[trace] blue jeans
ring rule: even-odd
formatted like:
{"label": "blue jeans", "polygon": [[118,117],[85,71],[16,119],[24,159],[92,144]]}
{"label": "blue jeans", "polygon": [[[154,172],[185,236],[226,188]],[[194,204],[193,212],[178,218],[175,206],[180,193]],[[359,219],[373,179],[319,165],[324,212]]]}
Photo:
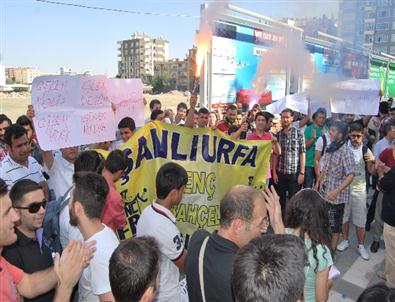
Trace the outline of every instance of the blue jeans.
{"label": "blue jeans", "polygon": [[316,177],[314,167],[305,167],[304,185],[304,188],[312,188],[313,186],[314,181]]}

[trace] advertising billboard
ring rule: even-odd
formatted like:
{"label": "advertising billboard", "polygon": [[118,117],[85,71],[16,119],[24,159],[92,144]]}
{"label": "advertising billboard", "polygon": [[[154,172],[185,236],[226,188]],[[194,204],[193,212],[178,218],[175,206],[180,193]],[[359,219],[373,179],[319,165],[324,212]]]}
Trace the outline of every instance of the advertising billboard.
{"label": "advertising billboard", "polygon": [[[220,104],[235,103],[238,91],[252,91],[257,69],[261,59],[264,60],[267,49],[282,41],[282,36],[268,31],[228,22],[217,22],[215,32],[212,41],[211,64],[211,75],[209,78],[211,82],[211,103],[212,107],[216,107]],[[272,73],[266,77],[267,85],[264,89],[271,93],[271,98],[275,100],[279,99],[285,95],[286,87],[286,72],[280,70]]]}
{"label": "advertising billboard", "polygon": [[[380,79],[381,85],[381,89],[383,96],[388,97],[395,97],[395,63],[388,63],[386,59],[373,58],[370,60],[369,73],[369,79]],[[388,73],[387,71],[388,68]]]}

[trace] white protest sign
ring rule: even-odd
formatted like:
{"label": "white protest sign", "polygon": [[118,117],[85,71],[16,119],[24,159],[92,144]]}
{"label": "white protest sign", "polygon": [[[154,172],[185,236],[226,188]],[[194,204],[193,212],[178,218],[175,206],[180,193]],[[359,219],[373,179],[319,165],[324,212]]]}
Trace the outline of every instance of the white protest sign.
{"label": "white protest sign", "polygon": [[303,93],[297,93],[292,95],[288,95],[271,104],[266,107],[266,110],[272,113],[273,114],[280,114],[284,109],[288,108],[294,111],[299,112],[303,114],[307,114],[308,112],[308,105],[307,94]]}
{"label": "white protest sign", "polygon": [[137,127],[143,126],[144,122],[144,116],[143,85],[141,79],[108,79],[108,93],[109,99],[113,104],[115,108],[115,122],[117,123],[123,118],[127,116],[133,118]]}
{"label": "white protest sign", "polygon": [[281,99],[268,105],[267,105],[265,110],[273,114],[280,114],[286,107],[285,102],[285,98],[281,98]]}
{"label": "white protest sign", "polygon": [[115,139],[115,125],[114,114],[109,100],[107,94],[107,78],[104,76],[42,76],[34,79],[32,86],[32,103],[35,109],[36,116],[33,119],[38,139],[40,146],[44,151],[105,141],[111,141]]}
{"label": "white protest sign", "polygon": [[331,111],[335,113],[368,115],[376,115],[378,112],[380,99],[379,95],[380,85],[380,80],[373,80],[362,79],[358,80],[352,80],[341,82],[336,85],[336,90],[330,100]]}

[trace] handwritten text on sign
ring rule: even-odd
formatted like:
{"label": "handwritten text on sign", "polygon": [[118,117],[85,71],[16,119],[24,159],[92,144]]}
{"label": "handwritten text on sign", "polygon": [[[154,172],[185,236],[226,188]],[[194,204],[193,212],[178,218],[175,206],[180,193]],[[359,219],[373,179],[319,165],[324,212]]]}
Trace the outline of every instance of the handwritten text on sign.
{"label": "handwritten text on sign", "polygon": [[[103,76],[43,76],[34,79],[32,87],[32,103],[35,108],[36,114],[34,122],[40,146],[44,150],[53,150],[67,147],[106,141],[111,141],[115,139],[116,126],[120,119],[128,115],[137,120],[143,120],[143,114],[142,85],[140,80],[135,81],[115,80],[110,80]],[[112,104],[120,110],[114,115]],[[116,87],[118,91],[114,92]]]}
{"label": "handwritten text on sign", "polygon": [[142,83],[140,79],[108,79],[108,92],[109,98],[114,105],[115,109],[115,121],[118,123],[123,117],[129,116],[133,118],[137,127],[141,127],[144,123],[144,109],[143,94]]}

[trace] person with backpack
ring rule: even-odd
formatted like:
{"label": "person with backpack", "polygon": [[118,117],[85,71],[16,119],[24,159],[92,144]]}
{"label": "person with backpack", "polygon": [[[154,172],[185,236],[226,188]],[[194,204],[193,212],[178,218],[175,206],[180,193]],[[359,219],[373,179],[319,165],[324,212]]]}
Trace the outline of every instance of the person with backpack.
{"label": "person with backpack", "polygon": [[354,177],[350,187],[350,197],[349,202],[345,204],[342,229],[343,239],[337,247],[337,251],[345,251],[349,246],[349,231],[350,219],[356,227],[356,232],[358,243],[358,251],[363,260],[369,260],[369,254],[365,248],[364,244],[365,238],[365,229],[367,208],[366,207],[367,194],[366,187],[366,167],[370,175],[374,173],[375,167],[374,169],[375,158],[371,150],[366,147],[363,143],[364,130],[362,125],[358,123],[353,123],[350,127],[349,135],[350,139],[348,145],[354,156],[355,164]]}
{"label": "person with backpack", "polygon": [[[66,247],[70,240],[83,240],[81,232],[75,227],[70,224],[70,217],[68,204],[70,197],[70,193],[72,186],[63,195],[57,199],[47,204],[45,218],[44,216],[43,233],[44,239],[54,252],[59,252]],[[104,166],[104,159],[101,154],[93,150],[88,150],[80,153],[74,163],[74,167],[75,173],[80,172],[95,172],[101,174]]]}
{"label": "person with backpack", "polygon": [[327,201],[329,221],[332,233],[332,251],[336,250],[342,227],[344,210],[345,204],[349,203],[350,191],[350,185],[354,179],[355,162],[353,153],[350,149],[347,144],[348,124],[341,121],[336,121],[331,124],[329,132],[332,142],[327,148],[322,160],[322,167],[319,178],[316,183],[316,188],[323,196]]}

